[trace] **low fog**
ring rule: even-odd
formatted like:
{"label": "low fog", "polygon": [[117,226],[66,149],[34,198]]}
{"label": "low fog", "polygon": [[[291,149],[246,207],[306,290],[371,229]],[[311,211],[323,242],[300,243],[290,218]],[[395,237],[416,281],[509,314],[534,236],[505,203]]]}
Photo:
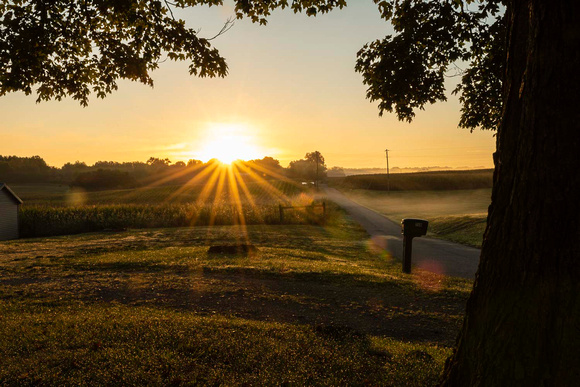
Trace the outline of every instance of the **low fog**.
{"label": "low fog", "polygon": [[480,215],[487,215],[488,206],[491,202],[491,189],[478,189],[476,190],[438,191],[402,191],[394,192],[353,190],[347,193],[350,198],[358,202],[390,217],[405,217],[428,218],[443,216]]}

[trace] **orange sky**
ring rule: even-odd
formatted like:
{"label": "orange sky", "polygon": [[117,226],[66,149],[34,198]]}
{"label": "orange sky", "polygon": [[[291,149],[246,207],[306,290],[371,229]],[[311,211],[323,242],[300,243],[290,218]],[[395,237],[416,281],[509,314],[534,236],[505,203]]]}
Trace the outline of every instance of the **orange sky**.
{"label": "orange sky", "polygon": [[[230,31],[212,42],[228,60],[230,75],[224,79],[200,79],[188,75],[186,63],[165,62],[153,75],[156,87],[152,88],[136,83],[120,82],[118,91],[103,100],[92,98],[87,109],[72,100],[35,104],[35,97],[16,94],[0,97],[1,132],[0,155],[40,155],[51,165],[57,166],[78,160],[91,164],[99,160],[130,161],[146,161],[150,156],[170,158],[173,162],[193,158],[204,160],[213,157],[237,156],[241,158],[271,156],[280,160],[283,165],[303,157],[306,152],[318,150],[324,155],[328,166],[359,167],[382,167],[385,163],[384,149],[389,147],[390,167],[448,166],[453,167],[492,167],[492,153],[495,147],[493,133],[485,131],[470,132],[457,127],[460,108],[456,98],[449,95],[449,102],[432,105],[418,113],[414,123],[399,122],[393,114],[379,118],[377,106],[367,101],[361,75],[354,72],[356,53],[365,43],[393,32],[390,25],[380,20],[378,12],[371,1],[351,3],[347,9],[314,18],[283,11],[274,13],[267,27],[255,25],[246,20],[238,21]],[[196,8],[180,14],[205,37],[213,36],[233,11],[228,6],[219,8]],[[458,78],[449,78],[449,90]]]}

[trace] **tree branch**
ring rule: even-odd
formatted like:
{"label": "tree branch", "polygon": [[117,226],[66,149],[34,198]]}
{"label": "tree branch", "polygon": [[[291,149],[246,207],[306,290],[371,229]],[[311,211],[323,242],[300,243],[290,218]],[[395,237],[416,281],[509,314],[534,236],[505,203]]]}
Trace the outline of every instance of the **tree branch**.
{"label": "tree branch", "polygon": [[170,4],[176,5],[175,4],[168,2],[170,1],[164,0],[165,4],[166,4],[167,8],[169,11],[171,16],[174,21],[176,20],[174,15]]}
{"label": "tree branch", "polygon": [[231,17],[227,19],[222,28],[216,35],[205,40],[209,41],[213,40],[221,35],[225,34],[228,31],[234,26],[235,22],[232,18],[233,17]]}

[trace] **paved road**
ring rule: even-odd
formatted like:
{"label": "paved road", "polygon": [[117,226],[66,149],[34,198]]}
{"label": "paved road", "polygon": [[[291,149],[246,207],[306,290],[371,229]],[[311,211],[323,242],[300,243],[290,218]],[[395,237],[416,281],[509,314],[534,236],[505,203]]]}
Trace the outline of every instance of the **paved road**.
{"label": "paved road", "polygon": [[[479,261],[480,249],[469,247],[446,241],[422,237],[413,239],[413,249],[412,264],[429,271],[452,276],[474,279]],[[402,260],[403,244],[402,245],[401,225],[390,220],[378,213],[354,202],[335,189],[323,187],[329,198],[345,209],[352,219],[361,224],[371,236],[372,243],[377,247],[385,250],[398,260]]]}

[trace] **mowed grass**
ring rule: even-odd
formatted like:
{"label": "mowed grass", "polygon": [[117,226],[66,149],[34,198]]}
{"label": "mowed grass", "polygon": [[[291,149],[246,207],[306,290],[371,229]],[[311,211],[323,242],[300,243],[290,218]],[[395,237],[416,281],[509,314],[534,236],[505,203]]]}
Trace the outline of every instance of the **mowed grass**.
{"label": "mowed grass", "polygon": [[[471,282],[418,271],[411,275],[401,275],[399,264],[369,249],[362,229],[344,220],[332,227],[290,225],[237,227],[231,226],[136,230],[119,233],[100,233],[0,242],[0,384],[15,385],[111,384],[314,385],[435,385],[459,328]],[[235,242],[252,243],[259,249],[254,255],[208,255],[208,246]]]}
{"label": "mowed grass", "polygon": [[447,216],[431,218],[429,225],[430,231],[428,235],[433,237],[447,240],[469,246],[480,248],[482,247],[483,237],[487,224],[487,215],[479,214],[481,215],[472,215],[468,216],[464,215]]}
{"label": "mowed grass", "polygon": [[404,218],[421,218],[429,221],[428,236],[436,237],[471,246],[480,248],[486,226],[488,206],[491,202],[491,189],[460,190],[444,191],[405,191],[391,192],[367,190],[349,190],[343,189],[342,192],[351,199],[386,216],[395,222],[399,222]]}

